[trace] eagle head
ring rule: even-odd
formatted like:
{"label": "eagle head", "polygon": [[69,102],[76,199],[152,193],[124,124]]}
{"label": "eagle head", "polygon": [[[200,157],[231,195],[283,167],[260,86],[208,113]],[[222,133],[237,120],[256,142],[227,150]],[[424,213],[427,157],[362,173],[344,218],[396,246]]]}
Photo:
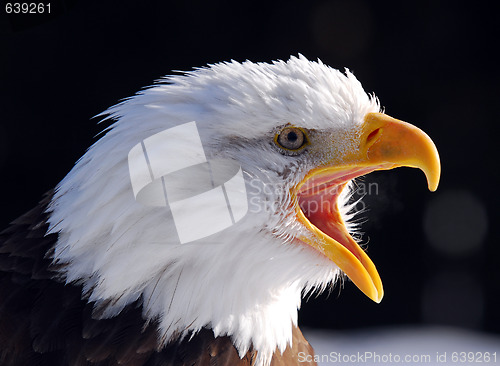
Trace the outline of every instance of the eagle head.
{"label": "eagle head", "polygon": [[380,302],[383,296],[383,287],[375,266],[356,241],[351,184],[352,180],[373,171],[405,166],[420,168],[425,173],[430,191],[437,188],[440,172],[438,153],[430,138],[418,128],[380,113],[379,101],[366,93],[350,71],[342,72],[300,56],[271,63],[234,62],[222,63],[166,78],[106,111],[104,115],[113,122],[58,186],[49,208],[50,232],[59,234],[52,255],[63,282],[82,284],[84,299],[94,304],[94,318],[112,318],[133,302],[141,303],[143,320],[156,323],[161,346],[181,337],[191,337],[203,328],[211,328],[215,336],[230,336],[241,357],[252,347],[258,354],[257,365],[268,365],[274,352],[290,345],[302,296],[309,291],[326,289],[344,274],[373,301]]}

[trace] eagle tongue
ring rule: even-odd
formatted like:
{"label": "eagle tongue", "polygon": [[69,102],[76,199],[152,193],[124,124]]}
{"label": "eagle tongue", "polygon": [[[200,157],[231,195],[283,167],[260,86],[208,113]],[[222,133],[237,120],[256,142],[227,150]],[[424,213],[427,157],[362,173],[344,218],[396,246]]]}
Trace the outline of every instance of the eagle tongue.
{"label": "eagle tongue", "polygon": [[324,233],[339,243],[351,252],[358,260],[363,261],[359,254],[358,245],[348,232],[344,221],[342,218],[338,205],[338,197],[347,182],[337,185],[333,185],[316,194],[298,195],[299,205],[304,214],[311,223]]}

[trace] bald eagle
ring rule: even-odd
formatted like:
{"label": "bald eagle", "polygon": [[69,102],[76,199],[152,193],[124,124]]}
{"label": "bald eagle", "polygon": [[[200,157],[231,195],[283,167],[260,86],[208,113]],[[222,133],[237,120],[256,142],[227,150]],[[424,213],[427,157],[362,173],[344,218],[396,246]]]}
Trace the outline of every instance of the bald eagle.
{"label": "bald eagle", "polygon": [[377,98],[367,94],[352,73],[337,70],[300,56],[271,63],[234,62],[222,63],[167,77],[103,113],[104,120],[112,121],[99,140],[81,157],[67,176],[32,210],[19,218],[0,234],[0,363],[5,366],[42,365],[142,366],[215,365],[314,365],[313,351],[297,326],[297,313],[303,295],[314,290],[323,291],[345,275],[368,297],[378,303],[383,298],[383,287],[375,266],[356,241],[351,181],[373,171],[405,166],[420,168],[426,174],[429,190],[436,190],[440,174],[439,154],[430,138],[416,127],[383,114]]}

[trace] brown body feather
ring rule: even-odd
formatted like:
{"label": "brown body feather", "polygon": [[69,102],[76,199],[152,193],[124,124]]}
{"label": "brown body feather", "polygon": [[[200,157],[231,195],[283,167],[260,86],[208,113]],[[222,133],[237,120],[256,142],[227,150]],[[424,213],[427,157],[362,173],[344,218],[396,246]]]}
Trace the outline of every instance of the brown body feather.
{"label": "brown body feather", "polygon": [[[129,305],[118,315],[110,319],[96,319],[92,317],[93,304],[82,298],[82,288],[77,284],[66,285],[57,280],[58,273],[51,263],[50,253],[57,240],[57,234],[46,235],[48,226],[46,208],[53,194],[49,193],[37,207],[13,222],[9,227],[0,234],[0,365],[5,366],[200,366],[245,366],[254,364],[255,351],[250,351],[241,359],[229,337],[215,337],[210,329],[203,329],[191,339],[173,341],[159,350],[155,323],[144,324],[140,301]],[[300,365],[311,366],[317,363],[299,362],[299,355],[313,355],[313,350],[297,327],[293,329],[293,347],[288,347],[283,354],[276,352],[272,360],[271,366]]]}

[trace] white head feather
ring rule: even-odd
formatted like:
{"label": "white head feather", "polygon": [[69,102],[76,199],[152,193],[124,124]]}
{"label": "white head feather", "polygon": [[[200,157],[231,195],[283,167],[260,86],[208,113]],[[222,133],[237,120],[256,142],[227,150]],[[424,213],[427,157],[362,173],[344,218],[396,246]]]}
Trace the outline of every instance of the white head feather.
{"label": "white head feather", "polygon": [[[65,282],[82,283],[87,301],[94,301],[101,317],[114,317],[128,304],[137,300],[142,302],[144,319],[158,321],[160,338],[165,343],[177,336],[192,335],[203,327],[211,327],[216,335],[230,335],[241,356],[252,346],[258,351],[258,365],[268,365],[276,347],[282,352],[292,340],[292,325],[297,324],[297,313],[303,293],[316,288],[323,289],[337,278],[339,271],[335,264],[308,246],[300,244],[295,237],[308,234],[295,218],[289,188],[298,183],[308,171],[326,158],[322,154],[291,156],[282,155],[272,144],[276,130],[288,123],[316,131],[325,138],[335,139],[335,153],[340,162],[344,153],[356,148],[364,114],[380,110],[377,100],[369,97],[351,73],[344,74],[319,62],[311,62],[301,56],[270,64],[245,62],[222,63],[165,79],[105,112],[115,122],[101,139],[93,145],[58,186],[50,207],[50,232],[60,234],[54,250],[54,262],[64,264],[61,276]],[[232,159],[239,163],[244,171],[250,202],[249,213],[236,224],[202,242],[179,244],[175,239],[175,228],[165,208],[145,206],[134,200],[127,161],[128,151],[144,139],[162,130],[195,120],[202,137],[207,158]]]}

